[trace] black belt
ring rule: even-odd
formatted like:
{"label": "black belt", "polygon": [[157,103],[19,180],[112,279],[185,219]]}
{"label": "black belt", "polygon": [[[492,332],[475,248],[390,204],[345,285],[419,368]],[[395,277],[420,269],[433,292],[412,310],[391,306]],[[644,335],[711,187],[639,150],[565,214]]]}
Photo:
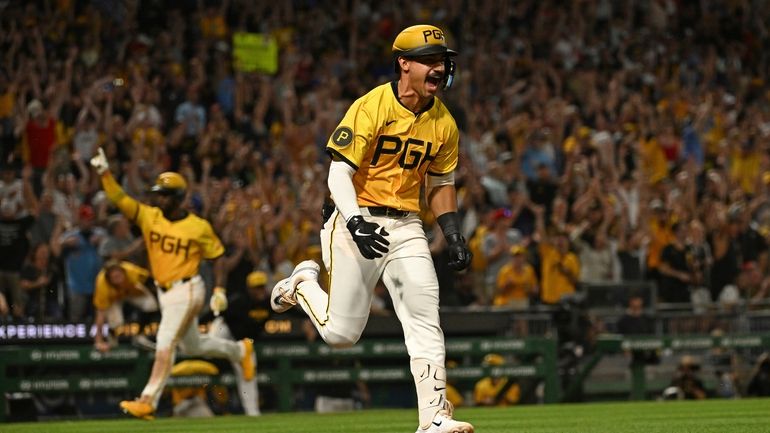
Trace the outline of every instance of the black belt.
{"label": "black belt", "polygon": [[367,207],[367,208],[371,216],[381,216],[399,218],[403,218],[410,215],[412,212],[405,210],[400,210],[388,207],[380,206],[376,207]]}
{"label": "black belt", "polygon": [[163,285],[156,281],[156,286],[164,291],[168,291],[169,290],[175,285],[185,283],[189,281],[195,277],[193,276],[189,276],[191,277],[187,277],[177,280],[173,281],[167,285]]}

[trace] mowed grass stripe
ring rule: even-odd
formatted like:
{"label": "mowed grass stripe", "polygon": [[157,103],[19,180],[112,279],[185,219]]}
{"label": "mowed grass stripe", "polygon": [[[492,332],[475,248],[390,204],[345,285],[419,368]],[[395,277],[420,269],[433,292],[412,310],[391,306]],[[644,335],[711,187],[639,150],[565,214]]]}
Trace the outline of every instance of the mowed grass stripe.
{"label": "mowed grass stripe", "polygon": [[556,405],[519,407],[503,420],[496,418],[486,418],[481,414],[474,414],[475,409],[468,409],[468,419],[474,420],[480,433],[487,431],[482,427],[489,427],[495,431],[545,433],[557,432],[572,433],[609,432],[641,432],[646,433],[667,432],[770,432],[770,399],[758,400],[715,400],[696,402],[658,402]]}
{"label": "mowed grass stripe", "polygon": [[[574,404],[512,407],[508,408],[459,408],[455,416],[475,424],[477,433],[671,433],[761,433],[770,432],[770,399],[747,399],[743,400],[714,400],[694,402],[645,402]],[[318,414],[310,413],[268,414],[258,418],[238,416],[226,416],[209,419],[186,419],[164,418],[149,422],[130,419],[91,420],[77,421],[0,424],[0,433],[170,433],[181,432],[233,433],[412,433],[416,426],[416,412],[412,410],[369,410],[359,412],[340,414]]]}

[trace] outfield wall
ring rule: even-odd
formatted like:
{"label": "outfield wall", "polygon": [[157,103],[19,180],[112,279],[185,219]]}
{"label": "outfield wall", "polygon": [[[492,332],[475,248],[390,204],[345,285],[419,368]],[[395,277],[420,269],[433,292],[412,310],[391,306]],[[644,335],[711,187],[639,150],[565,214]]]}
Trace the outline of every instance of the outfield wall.
{"label": "outfield wall", "polygon": [[[0,348],[0,372],[3,379],[0,383],[0,422],[9,417],[6,397],[17,393],[44,394],[90,393],[124,391],[138,395],[149,376],[153,357],[151,352],[124,345],[104,354],[97,351],[90,345],[50,346],[10,346]],[[261,387],[273,387],[277,390],[278,409],[282,411],[294,410],[294,387],[301,385],[350,383],[361,380],[370,383],[411,383],[413,379],[409,370],[406,348],[401,340],[369,340],[347,349],[334,349],[322,343],[291,343],[257,344],[256,348],[259,365],[258,380]],[[449,370],[449,380],[475,381],[488,375],[502,375],[521,379],[530,378],[544,384],[544,402],[557,402],[560,398],[560,388],[557,375],[556,342],[547,338],[512,339],[500,338],[452,338],[446,342],[447,356],[469,360],[468,364]],[[172,377],[168,386],[224,385],[232,388],[235,380],[230,372],[214,377],[202,376]],[[485,367],[480,366],[477,360],[490,352],[522,356],[527,355],[535,361],[531,364]],[[341,361],[352,361],[334,367]]]}
{"label": "outfield wall", "polygon": [[[568,375],[563,360],[558,359],[556,340],[538,337],[523,339],[499,338],[449,338],[446,345],[448,358],[460,360],[459,367],[448,369],[448,378],[457,383],[468,385],[487,375],[500,375],[543,384],[543,402],[575,401],[577,393],[594,401],[613,393],[625,399],[649,399],[666,386],[667,378],[662,380],[651,377],[649,365],[624,365],[624,375],[610,380],[590,380],[601,361],[640,350],[653,350],[671,354],[672,360],[684,353],[707,353],[737,351],[749,352],[766,350],[770,345],[770,334],[744,334],[740,335],[669,337],[640,336],[629,338],[613,334],[604,334],[597,337],[594,349],[585,355]],[[124,344],[105,354],[98,352],[89,344],[74,345],[16,346],[0,346],[0,422],[12,416],[5,398],[19,394],[38,395],[54,395],[122,393],[128,396],[138,396],[149,374],[154,354]],[[412,378],[408,368],[408,358],[403,341],[392,339],[371,339],[345,349],[334,349],[322,343],[269,343],[256,345],[259,364],[258,380],[261,390],[275,389],[276,410],[285,411],[297,410],[295,398],[296,388],[318,385],[336,386],[362,381],[371,384],[384,384],[391,388],[410,389]],[[227,368],[218,376],[191,376],[170,378],[169,387],[183,386],[220,385],[233,389],[235,378]],[[489,352],[501,353],[513,359],[530,361],[497,367],[481,367],[480,359]],[[715,380],[706,377],[707,386],[713,389]],[[119,415],[116,406],[113,415]]]}

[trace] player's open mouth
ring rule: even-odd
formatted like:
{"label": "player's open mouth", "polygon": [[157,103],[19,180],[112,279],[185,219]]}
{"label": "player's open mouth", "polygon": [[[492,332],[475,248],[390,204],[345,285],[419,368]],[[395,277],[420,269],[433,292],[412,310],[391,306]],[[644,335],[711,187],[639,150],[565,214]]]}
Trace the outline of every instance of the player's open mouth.
{"label": "player's open mouth", "polygon": [[436,75],[431,75],[427,76],[426,81],[426,82],[434,87],[438,88],[440,84],[443,77],[439,74],[434,74]]}

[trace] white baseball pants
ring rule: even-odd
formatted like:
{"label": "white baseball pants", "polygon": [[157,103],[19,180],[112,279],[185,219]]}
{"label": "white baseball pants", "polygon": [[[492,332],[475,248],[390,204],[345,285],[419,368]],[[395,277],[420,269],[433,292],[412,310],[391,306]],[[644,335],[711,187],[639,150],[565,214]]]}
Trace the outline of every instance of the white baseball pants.
{"label": "white baseball pants", "polygon": [[167,291],[158,293],[161,312],[161,318],[157,334],[155,357],[150,378],[142,393],[142,398],[151,398],[151,404],[156,408],[175,360],[175,352],[178,344],[187,356],[196,356],[226,358],[233,362],[239,362],[242,355],[242,346],[237,342],[202,334],[198,331],[198,315],[204,303],[206,291],[202,278],[198,274],[188,281],[175,284]]}
{"label": "white baseball pants", "polygon": [[344,218],[335,211],[321,231],[321,244],[324,263],[330,275],[329,295],[316,284],[305,282],[299,284],[297,292],[299,302],[327,343],[336,346],[349,346],[358,341],[368,319],[374,287],[381,277],[391,296],[397,316],[402,324],[408,352],[411,358],[422,358],[444,366],[444,340],[439,321],[439,288],[435,270],[421,221],[416,214],[401,218],[370,216],[364,207],[362,212],[367,220],[378,223],[388,232],[389,252],[379,259],[369,260],[362,257],[345,224]]}
{"label": "white baseball pants", "polygon": [[328,295],[315,281],[302,281],[297,288],[297,299],[324,340],[332,346],[349,346],[358,341],[368,319],[374,287],[381,277],[393,301],[396,314],[401,322],[417,393],[420,426],[428,426],[437,412],[445,407],[446,378],[445,373],[445,345],[439,317],[439,285],[422,222],[416,214],[401,218],[373,216],[364,208],[362,212],[367,221],[376,222],[388,232],[389,252],[379,259],[369,260],[361,255],[341,215],[336,210],[325,224],[321,232],[321,241],[324,264],[330,275]]}
{"label": "white baseball pants", "polygon": [[[256,371],[255,376],[252,380],[248,381],[244,379],[241,365],[239,360],[231,362],[232,367],[235,373],[237,388],[239,393],[239,397],[245,414],[251,416],[258,416],[261,414],[258,403],[259,397],[257,384]],[[233,340],[232,333],[221,315],[213,321],[209,329],[209,335],[216,337],[231,340]],[[252,353],[255,367],[257,365],[256,354]]]}

